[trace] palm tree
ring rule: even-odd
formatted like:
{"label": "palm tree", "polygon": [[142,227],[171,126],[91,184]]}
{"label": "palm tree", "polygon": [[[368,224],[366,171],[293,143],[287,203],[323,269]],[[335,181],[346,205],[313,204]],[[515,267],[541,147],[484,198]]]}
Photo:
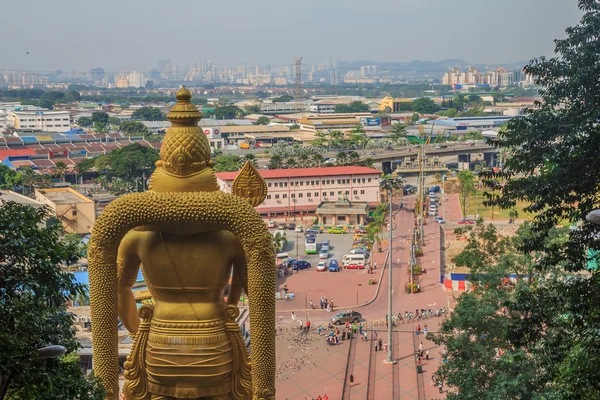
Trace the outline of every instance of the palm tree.
{"label": "palm tree", "polygon": [[311,141],[311,145],[319,147],[324,146],[326,143],[328,148],[329,144],[327,138],[327,133],[326,133],[321,130],[317,130],[315,134],[316,139],[312,142]]}
{"label": "palm tree", "polygon": [[390,138],[395,145],[400,145],[401,142],[403,142],[407,135],[406,125],[399,123],[397,123],[392,125]]}
{"label": "palm tree", "polygon": [[306,153],[302,153],[298,156],[299,164],[298,162],[300,168],[308,168],[310,164],[310,156]]}
{"label": "palm tree", "polygon": [[346,146],[343,132],[338,130],[332,130],[329,134],[329,143],[328,147],[330,148],[337,149],[345,148]]}
{"label": "palm tree", "polygon": [[292,158],[290,158],[286,160],[286,163],[285,163],[288,168],[295,168],[297,164],[296,159]]}
{"label": "palm tree", "polygon": [[514,221],[518,218],[519,214],[518,210],[515,208],[511,208],[508,213],[509,219],[509,223],[514,223]]}
{"label": "palm tree", "polygon": [[347,165],[347,159],[348,157],[346,152],[339,152],[336,157],[336,162],[338,166],[342,166]]}
{"label": "palm tree", "polygon": [[284,233],[283,236],[281,232],[278,232],[274,235],[273,240],[274,246],[276,250],[276,251],[280,252],[284,249],[288,242],[286,237]]}
{"label": "palm tree", "polygon": [[368,143],[369,139],[361,125],[357,127],[353,128],[350,134],[350,140],[353,145],[353,147],[358,148],[365,148],[367,143]]}
{"label": "palm tree", "polygon": [[251,153],[246,153],[243,158],[244,162],[251,161],[256,168],[257,166],[257,160],[255,154]]}
{"label": "palm tree", "polygon": [[314,167],[321,167],[321,165],[323,161],[323,156],[320,154],[314,154],[312,157],[312,159]]}
{"label": "palm tree", "polygon": [[59,175],[61,183],[65,181],[65,175],[67,170],[67,166],[64,162],[60,161],[56,163],[54,169],[55,170],[57,175]]}
{"label": "palm tree", "polygon": [[362,161],[361,164],[362,166],[370,168],[374,168],[374,160],[370,157],[368,157]]}
{"label": "palm tree", "polygon": [[283,160],[281,156],[277,155],[272,155],[269,161],[269,163],[268,165],[269,169],[281,169],[283,165]]}
{"label": "palm tree", "polygon": [[33,187],[35,183],[39,180],[39,176],[34,169],[29,166],[25,166],[20,168],[23,180],[24,185],[28,187],[29,187],[29,194],[33,194]]}
{"label": "palm tree", "polygon": [[348,164],[353,165],[357,165],[360,161],[360,155],[355,151],[353,151],[349,153],[348,158]]}

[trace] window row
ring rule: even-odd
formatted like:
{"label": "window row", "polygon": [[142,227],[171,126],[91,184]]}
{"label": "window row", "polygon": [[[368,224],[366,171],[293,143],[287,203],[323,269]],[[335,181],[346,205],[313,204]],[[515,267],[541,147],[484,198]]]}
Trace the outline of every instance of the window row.
{"label": "window row", "polygon": [[[290,186],[312,186],[319,185],[319,180],[313,181],[300,181],[290,182]],[[285,181],[286,182],[268,182],[268,187],[287,187],[289,182]],[[351,183],[371,183],[372,178],[353,178]],[[324,180],[320,181],[320,185],[327,185],[336,184],[336,179],[331,179],[329,180]],[[337,179],[337,184],[350,184],[350,178],[346,179]]]}
{"label": "window row", "polygon": [[[303,198],[305,194],[307,198],[319,197],[319,192],[315,192],[313,193],[294,193],[290,194],[290,198],[295,199],[297,194],[297,198]],[[285,194],[277,194],[273,195],[267,195],[266,199],[272,199],[272,196],[274,196],[274,199],[287,199],[289,195]],[[343,194],[348,195],[350,194],[350,190],[342,191],[341,190],[336,192],[339,195]],[[330,191],[329,196],[331,197],[335,196],[335,191]],[[354,196],[359,194],[359,190],[354,190],[353,192]],[[327,197],[328,192],[322,192],[322,197]],[[363,195],[365,194],[365,190],[360,190],[360,194]]]}

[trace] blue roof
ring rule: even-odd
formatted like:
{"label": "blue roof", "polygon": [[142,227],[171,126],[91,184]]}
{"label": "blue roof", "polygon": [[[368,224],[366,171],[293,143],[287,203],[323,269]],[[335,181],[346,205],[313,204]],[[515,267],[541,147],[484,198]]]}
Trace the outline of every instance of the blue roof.
{"label": "blue roof", "polygon": [[72,129],[63,133],[63,134],[67,135],[80,134],[86,134],[86,133],[83,129],[79,128],[76,128]]}
{"label": "blue roof", "polygon": [[21,140],[25,143],[39,143],[39,139],[37,137],[33,136],[20,136]]}

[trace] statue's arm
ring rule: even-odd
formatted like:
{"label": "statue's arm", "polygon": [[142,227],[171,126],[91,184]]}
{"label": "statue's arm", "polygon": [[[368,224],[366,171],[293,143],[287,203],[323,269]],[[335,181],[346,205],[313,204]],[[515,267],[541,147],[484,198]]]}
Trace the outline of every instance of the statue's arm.
{"label": "statue's arm", "polygon": [[137,251],[137,232],[131,230],[123,239],[119,247],[117,263],[118,263],[118,313],[119,317],[129,332],[133,334],[137,332],[140,322],[135,301],[132,290],[131,290],[136,281],[141,263]]}
{"label": "statue's arm", "polygon": [[234,270],[232,282],[227,301],[228,304],[237,305],[242,291],[247,295],[248,291],[247,269],[247,265],[245,253],[243,247],[237,238],[234,237],[235,243],[233,247],[233,266]]}

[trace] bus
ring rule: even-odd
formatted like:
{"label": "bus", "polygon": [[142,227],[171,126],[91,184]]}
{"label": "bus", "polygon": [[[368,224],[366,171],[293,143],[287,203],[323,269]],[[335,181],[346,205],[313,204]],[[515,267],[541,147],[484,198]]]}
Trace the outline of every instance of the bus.
{"label": "bus", "polygon": [[305,239],[305,248],[306,254],[316,254],[317,252],[317,246],[316,239],[315,235],[307,235]]}

